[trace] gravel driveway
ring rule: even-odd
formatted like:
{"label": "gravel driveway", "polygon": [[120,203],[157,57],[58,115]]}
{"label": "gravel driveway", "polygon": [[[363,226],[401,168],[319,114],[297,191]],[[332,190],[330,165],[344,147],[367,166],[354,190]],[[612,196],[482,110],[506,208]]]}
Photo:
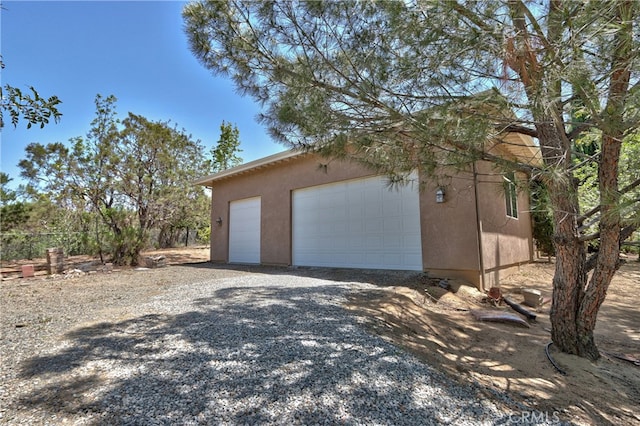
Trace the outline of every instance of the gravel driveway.
{"label": "gravel driveway", "polygon": [[511,415],[503,407],[516,405],[497,393],[489,402],[476,387],[459,385],[399,349],[366,332],[360,319],[342,307],[347,293],[371,289],[375,274],[315,270],[297,271],[273,268],[249,268],[245,271],[194,264],[143,271],[125,271],[66,280],[33,279],[2,282],[0,290],[2,305],[0,423],[13,424],[366,424],[400,425],[405,424],[509,424]]}

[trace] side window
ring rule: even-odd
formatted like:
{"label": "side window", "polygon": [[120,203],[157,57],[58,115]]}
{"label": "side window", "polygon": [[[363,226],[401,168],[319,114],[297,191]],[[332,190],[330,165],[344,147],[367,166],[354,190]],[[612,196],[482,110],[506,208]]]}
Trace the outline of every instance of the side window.
{"label": "side window", "polygon": [[506,203],[506,214],[510,217],[517,218],[518,216],[517,193],[517,189],[516,185],[515,174],[512,172],[505,175],[504,178],[505,197]]}

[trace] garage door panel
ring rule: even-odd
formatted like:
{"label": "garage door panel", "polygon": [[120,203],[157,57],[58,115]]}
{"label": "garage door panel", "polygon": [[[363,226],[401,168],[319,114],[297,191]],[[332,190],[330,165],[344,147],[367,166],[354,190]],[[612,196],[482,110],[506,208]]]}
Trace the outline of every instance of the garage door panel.
{"label": "garage door panel", "polygon": [[404,261],[405,262],[411,264],[415,264],[419,263],[422,264],[422,257],[421,253],[417,253],[413,254],[405,254]]}
{"label": "garage door panel", "polygon": [[364,238],[360,236],[357,236],[349,238],[349,243],[348,248],[350,254],[353,250],[360,249],[361,249],[365,246],[364,242]]}
{"label": "garage door panel", "polygon": [[349,222],[348,230],[349,230],[350,237],[354,238],[356,236],[363,236],[365,233],[365,225],[364,221],[359,218],[357,219],[355,218]]}
{"label": "garage door panel", "polygon": [[378,218],[382,216],[383,216],[382,208],[380,204],[379,205],[380,201],[376,202],[370,202],[365,204],[364,210],[365,214],[364,218]]}
{"label": "garage door panel", "polygon": [[363,206],[359,205],[360,206],[350,206],[349,208],[348,215],[348,219],[351,220],[359,220],[363,218],[364,216],[364,212],[365,210]]}
{"label": "garage door panel", "polygon": [[342,220],[338,220],[335,224],[334,222],[334,226],[333,230],[337,233],[346,233],[349,228],[348,223],[348,221],[343,218],[340,219]]}
{"label": "garage door panel", "polygon": [[261,201],[260,197],[247,199],[232,201],[229,208],[229,262],[234,263],[260,263],[260,233]]}
{"label": "garage door panel", "polygon": [[347,237],[342,236],[338,236],[333,239],[332,243],[332,247],[336,250],[340,250],[349,247],[349,238]]}
{"label": "garage door panel", "polygon": [[378,250],[382,250],[383,248],[383,240],[381,235],[369,235],[365,236],[365,248],[369,253],[373,253]]}
{"label": "garage door panel", "polygon": [[383,224],[383,219],[379,217],[374,217],[376,218],[368,218],[365,222],[365,227],[364,231],[368,234],[375,234],[380,233],[382,232]]}
{"label": "garage door panel", "polygon": [[396,235],[385,235],[384,238],[384,248],[387,249],[394,250],[398,250],[402,248],[403,246],[403,240],[402,236]]}
{"label": "garage door panel", "polygon": [[416,270],[422,270],[422,262],[420,233],[419,200],[417,190],[409,186],[399,189],[389,189],[383,176],[342,182],[294,191],[292,198],[293,218],[292,231],[293,265]]}
{"label": "garage door panel", "polygon": [[[349,253],[349,254],[345,256],[345,265],[360,265],[365,264],[365,257],[364,253]],[[356,266],[351,266],[354,267]]]}
{"label": "garage door panel", "polygon": [[384,257],[384,262],[385,264],[396,265],[401,265],[402,263],[402,256],[398,254],[385,254]]}
{"label": "garage door panel", "polygon": [[403,218],[399,217],[387,217],[383,218],[382,227],[385,234],[393,233],[398,234],[403,232]]}
{"label": "garage door panel", "polygon": [[392,216],[398,216],[402,215],[402,205],[396,202],[388,202],[383,204],[383,214],[385,217]]}

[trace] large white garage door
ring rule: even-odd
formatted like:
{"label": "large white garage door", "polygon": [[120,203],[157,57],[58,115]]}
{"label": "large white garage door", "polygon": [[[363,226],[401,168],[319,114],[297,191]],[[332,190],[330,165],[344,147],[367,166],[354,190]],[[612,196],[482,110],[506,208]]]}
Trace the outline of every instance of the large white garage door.
{"label": "large white garage door", "polygon": [[261,197],[245,199],[230,202],[229,229],[229,262],[234,263],[260,263],[260,233]]}
{"label": "large white garage door", "polygon": [[293,192],[292,201],[292,226],[293,264],[299,266],[315,266],[407,270],[422,270],[419,198],[417,184],[405,186],[400,189],[388,188],[386,177],[372,177],[301,189]]}

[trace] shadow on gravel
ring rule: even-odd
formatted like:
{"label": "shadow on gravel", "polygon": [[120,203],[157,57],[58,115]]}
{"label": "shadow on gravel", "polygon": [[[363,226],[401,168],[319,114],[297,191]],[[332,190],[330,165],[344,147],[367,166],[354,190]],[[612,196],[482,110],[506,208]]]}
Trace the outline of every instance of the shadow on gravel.
{"label": "shadow on gravel", "polygon": [[313,278],[330,280],[334,282],[359,283],[368,283],[380,286],[391,285],[399,285],[413,282],[420,277],[426,275],[422,272],[367,269],[334,268],[322,267],[297,267],[266,265],[238,264],[231,264],[213,263],[205,261],[203,262],[178,264],[173,266],[180,268],[205,270],[212,271],[231,271],[241,273],[259,274],[272,276],[276,275],[293,276],[304,278]]}
{"label": "shadow on gravel", "polygon": [[89,417],[94,424],[225,424],[460,424],[479,417],[492,424],[508,424],[508,414],[491,411],[474,389],[456,386],[428,367],[403,355],[395,347],[366,335],[355,321],[350,321],[336,301],[345,291],[338,285],[306,285],[299,288],[277,287],[277,276],[272,276],[273,286],[219,288],[212,296],[193,301],[189,312],[172,315],[147,315],[116,322],[102,323],[77,329],[65,336],[69,343],[52,355],[31,358],[22,365],[21,378],[41,383],[16,403],[58,416]]}

